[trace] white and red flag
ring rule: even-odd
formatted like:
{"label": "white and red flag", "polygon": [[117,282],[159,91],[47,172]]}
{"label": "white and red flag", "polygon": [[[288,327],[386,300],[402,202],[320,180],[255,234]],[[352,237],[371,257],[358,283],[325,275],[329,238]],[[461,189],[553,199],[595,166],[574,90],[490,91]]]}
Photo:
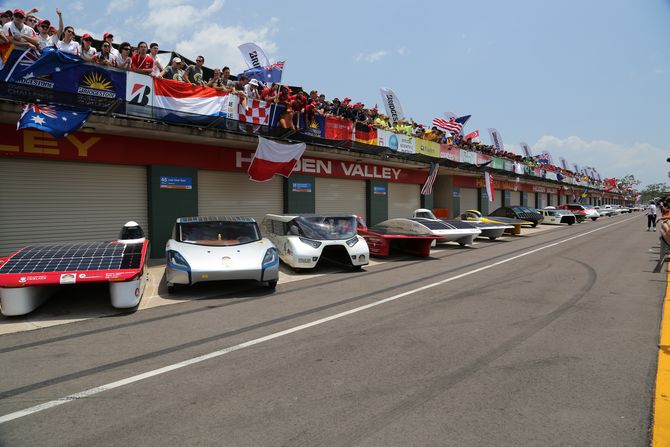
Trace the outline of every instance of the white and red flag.
{"label": "white and red flag", "polygon": [[494,200],[494,196],[495,192],[494,190],[493,179],[489,172],[485,172],[485,182],[487,195],[489,202],[495,201]]}
{"label": "white and red flag", "polygon": [[259,136],[259,141],[258,146],[248,171],[249,179],[256,181],[268,181],[275,175],[289,176],[297,162],[303,154],[306,148],[306,143],[290,144],[282,144],[263,138]]}
{"label": "white and red flag", "polygon": [[475,140],[473,139],[479,138],[479,130],[476,130],[470,133],[465,136],[465,140],[468,141]]}
{"label": "white and red flag", "polygon": [[224,108],[228,94],[211,88],[192,85],[188,83],[173,80],[158,78],[154,78],[154,93],[153,104],[156,108],[187,113],[194,115],[220,116]]}
{"label": "white and red flag", "polygon": [[241,103],[239,106],[239,121],[251,124],[264,125],[268,125],[268,122],[270,114],[271,103],[259,100],[250,100],[247,109]]}

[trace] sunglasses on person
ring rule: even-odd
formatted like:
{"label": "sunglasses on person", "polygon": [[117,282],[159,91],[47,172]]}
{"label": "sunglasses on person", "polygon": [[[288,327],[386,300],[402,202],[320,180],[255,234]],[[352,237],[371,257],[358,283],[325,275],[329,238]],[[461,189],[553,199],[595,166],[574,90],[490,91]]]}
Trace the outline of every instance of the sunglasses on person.
{"label": "sunglasses on person", "polygon": [[30,18],[26,20],[29,22],[36,22],[37,20],[33,18]]}
{"label": "sunglasses on person", "polygon": [[45,29],[49,29],[49,25],[40,25],[40,28]]}
{"label": "sunglasses on person", "polygon": [[196,62],[204,62],[204,59],[196,59]]}
{"label": "sunglasses on person", "polygon": [[108,44],[103,44],[102,47],[104,48],[108,48],[111,46]]}
{"label": "sunglasses on person", "polygon": [[124,47],[120,49],[123,51],[130,51],[130,48],[128,47]]}
{"label": "sunglasses on person", "polygon": [[74,31],[69,29],[64,32],[71,34],[74,34]]}

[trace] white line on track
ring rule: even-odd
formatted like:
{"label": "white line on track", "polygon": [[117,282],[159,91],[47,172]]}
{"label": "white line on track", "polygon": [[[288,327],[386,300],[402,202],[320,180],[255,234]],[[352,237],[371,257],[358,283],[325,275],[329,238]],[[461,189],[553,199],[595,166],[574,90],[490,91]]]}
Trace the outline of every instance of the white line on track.
{"label": "white line on track", "polygon": [[274,333],[239,344],[180,362],[86,390],[8,414],[0,416],[0,424],[1,424],[74,401],[87,398],[97,394],[192,365],[236,351],[259,344],[354,314],[429,289],[475,274],[535,253],[548,249],[631,220],[639,216],[630,218],[546,245],[497,262],[414,289],[380,300],[298,326]]}

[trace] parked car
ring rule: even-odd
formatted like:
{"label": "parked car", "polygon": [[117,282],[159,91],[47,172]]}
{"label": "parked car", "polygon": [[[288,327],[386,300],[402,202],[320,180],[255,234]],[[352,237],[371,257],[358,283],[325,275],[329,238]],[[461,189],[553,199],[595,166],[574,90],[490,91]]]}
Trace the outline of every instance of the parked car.
{"label": "parked car", "polygon": [[606,217],[604,216],[610,217],[614,214],[612,210],[610,209],[605,209],[604,206],[595,206],[594,209],[598,212],[601,217]]}
{"label": "parked car", "polygon": [[538,211],[542,214],[544,218],[542,222],[544,224],[561,225],[559,224],[565,223],[569,225],[573,225],[577,220],[575,215],[571,212],[567,210],[561,209],[557,209],[553,206],[549,206],[539,210]]}
{"label": "parked car", "polygon": [[532,227],[536,227],[543,219],[542,214],[535,209],[519,206],[503,206],[488,214],[493,217],[497,216],[520,219],[531,222]]}
{"label": "parked car", "polygon": [[590,218],[592,221],[596,221],[600,216],[599,212],[595,208],[588,205],[578,204],[573,203],[571,204],[563,204],[556,208],[561,209],[565,209],[571,211],[577,218],[578,222],[583,222],[586,218]]}
{"label": "parked car", "polygon": [[272,290],[277,286],[279,258],[276,248],[270,240],[261,237],[261,233],[255,220],[250,218],[226,216],[214,217],[181,217],[176,220],[171,237],[166,244],[166,271],[168,292],[173,293],[178,285],[191,285],[201,282],[227,280],[256,280],[264,283]]}
{"label": "parked car", "polygon": [[614,206],[609,204],[601,206],[603,209],[610,212],[610,216],[616,216],[621,214],[621,210],[620,210]]}
{"label": "parked car", "polygon": [[480,216],[476,219],[459,218],[453,219],[438,219],[431,210],[422,208],[414,211],[414,212],[412,217],[416,219],[424,219],[447,222],[448,223],[458,223],[464,221],[480,230],[479,237],[487,238],[490,240],[495,240],[503,235],[506,230],[513,230],[513,225],[502,224],[500,223],[486,222],[479,220]]}
{"label": "parked car", "polygon": [[356,270],[368,264],[370,254],[368,245],[362,236],[357,235],[357,224],[355,215],[333,214],[318,214],[284,215],[267,214],[263,220],[261,226],[263,234],[273,242],[277,248],[281,260],[295,270],[315,268],[322,258],[328,259],[337,263],[349,266]]}

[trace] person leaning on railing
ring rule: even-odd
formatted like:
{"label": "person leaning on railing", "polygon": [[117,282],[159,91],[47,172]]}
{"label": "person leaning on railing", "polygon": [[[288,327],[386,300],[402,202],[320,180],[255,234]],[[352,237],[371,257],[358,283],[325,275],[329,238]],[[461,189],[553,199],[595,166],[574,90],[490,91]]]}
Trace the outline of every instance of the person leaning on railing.
{"label": "person leaning on railing", "polygon": [[94,62],[98,64],[103,65],[110,67],[116,67],[116,58],[112,55],[111,50],[111,45],[108,41],[103,41],[100,51],[95,55]]}
{"label": "person leaning on railing", "polygon": [[12,21],[9,21],[2,26],[2,31],[7,39],[19,49],[27,49],[25,48],[37,49],[39,45],[39,39],[33,29],[24,23],[26,13],[20,9],[15,9],[12,14]]}
{"label": "person leaning on railing", "polygon": [[81,44],[79,50],[81,58],[86,62],[93,62],[95,58],[97,53],[96,49],[92,45],[92,38],[90,34],[86,33],[81,37]]}
{"label": "person leaning on railing", "polygon": [[56,48],[62,52],[76,55],[80,55],[80,48],[79,44],[75,41],[75,32],[72,26],[65,26],[62,39],[57,43]]}
{"label": "person leaning on railing", "polygon": [[129,42],[123,42],[120,46],[119,55],[116,59],[116,64],[117,68],[128,70],[130,69],[132,61],[131,56],[131,47]]}

